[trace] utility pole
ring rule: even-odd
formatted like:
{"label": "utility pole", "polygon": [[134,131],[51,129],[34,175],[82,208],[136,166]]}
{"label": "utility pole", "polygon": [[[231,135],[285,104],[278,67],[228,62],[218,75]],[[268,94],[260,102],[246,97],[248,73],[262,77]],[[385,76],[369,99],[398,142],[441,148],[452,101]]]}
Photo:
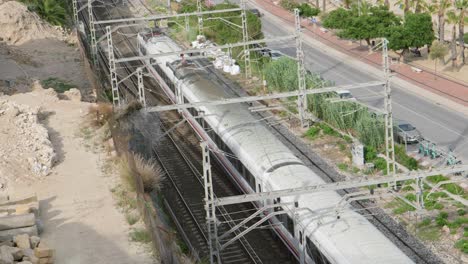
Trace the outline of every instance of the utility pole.
{"label": "utility pole", "polygon": [[96,37],[96,33],[94,19],[93,10],[92,6],[93,0],[88,0],[88,5],[89,25],[90,29],[91,45],[91,55],[93,62],[94,65],[97,66],[97,50]]}
{"label": "utility pole", "polygon": [[79,26],[78,25],[78,15],[77,0],[73,0],[72,3],[73,13],[74,17],[75,27]]}
{"label": "utility pole", "polygon": [[108,46],[108,50],[109,68],[111,79],[111,84],[112,94],[113,106],[116,107],[120,106],[120,100],[118,88],[118,83],[116,69],[116,65],[113,44],[111,28],[110,26],[106,26],[106,31]]}
{"label": "utility pole", "polygon": [[145,109],[146,107],[146,103],[144,87],[143,78],[143,73],[142,67],[138,67],[136,71],[137,71],[137,77],[138,89],[139,101],[142,105]]}
{"label": "utility pole", "polygon": [[[388,40],[385,38],[383,38],[382,43],[383,70],[384,72],[384,90],[385,124],[385,143],[387,163],[387,175],[394,175],[396,172],[396,168],[394,146],[394,139],[392,105],[390,80],[390,67],[388,53]],[[396,185],[396,180],[394,183],[394,188]]]}
{"label": "utility pole", "polygon": [[[294,9],[295,17],[295,24],[296,46],[297,72],[298,76],[298,89],[301,93],[306,90],[306,84],[305,75],[306,73],[304,65],[304,56],[302,48],[302,39],[300,18],[299,13],[299,9]],[[306,94],[302,94],[298,96],[297,106],[298,104],[298,110],[301,124],[302,128],[307,127],[306,118],[307,96]]]}
{"label": "utility pole", "polygon": [[[201,14],[198,14],[198,33],[199,35],[203,35],[203,18]],[[202,2],[201,0],[197,0],[197,11],[198,13],[202,12]]]}
{"label": "utility pole", "polygon": [[203,159],[203,175],[205,194],[205,205],[207,226],[208,236],[208,244],[210,251],[210,263],[221,263],[221,261],[218,249],[218,236],[216,218],[216,208],[213,202],[215,198],[213,189],[210,159],[210,152],[207,143],[204,141],[200,143],[202,149]]}
{"label": "utility pole", "polygon": [[[243,38],[243,42],[246,43],[249,41],[248,30],[247,22],[246,5],[246,0],[241,0],[240,5],[242,9],[241,14],[242,24]],[[251,76],[251,67],[250,54],[249,45],[245,44],[243,48],[244,52],[245,70],[245,75],[248,80]]]}

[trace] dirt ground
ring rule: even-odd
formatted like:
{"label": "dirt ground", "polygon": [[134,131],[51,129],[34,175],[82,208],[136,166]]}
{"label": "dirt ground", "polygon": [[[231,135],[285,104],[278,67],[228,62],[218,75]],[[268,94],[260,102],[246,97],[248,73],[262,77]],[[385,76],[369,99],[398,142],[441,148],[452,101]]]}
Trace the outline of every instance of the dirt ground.
{"label": "dirt ground", "polygon": [[93,148],[89,148],[86,138],[81,137],[80,132],[90,104],[76,101],[58,100],[52,96],[47,95],[42,91],[35,91],[31,93],[16,94],[7,99],[16,103],[35,107],[40,106],[42,110],[48,114],[48,118],[44,120],[44,124],[49,132],[50,139],[57,154],[57,164],[52,169],[50,175],[37,182],[26,184],[19,183],[12,186],[13,195],[36,193],[40,200],[40,217],[43,222],[43,230],[42,236],[57,252],[56,263],[123,263],[153,263],[147,249],[137,244],[129,242],[128,231],[128,226],[123,216],[116,210],[110,189],[115,184],[116,178],[106,177],[101,168],[103,162],[107,154]]}
{"label": "dirt ground", "polygon": [[83,71],[83,63],[80,58],[80,54],[76,36],[67,33],[61,30],[44,23],[36,14],[29,12],[24,5],[15,1],[0,3],[0,55],[0,91],[6,94],[10,94],[17,91],[22,92],[29,91],[32,80],[44,80],[48,78],[58,78],[80,89],[84,100],[89,101],[93,100],[93,93],[90,84]]}
{"label": "dirt ground", "polygon": [[[58,78],[75,85],[81,92],[85,101],[93,101],[94,97],[75,38],[47,25],[18,2],[2,2],[0,6],[0,152],[0,167],[0,191],[9,194],[11,199],[20,198],[37,194],[40,204],[41,238],[56,251],[55,263],[76,264],[96,263],[100,264],[117,263],[125,264],[134,263],[139,264],[156,263],[148,245],[132,242],[129,237],[130,227],[123,214],[119,212],[112,194],[110,190],[120,183],[120,179],[115,170],[103,169],[109,156],[100,143],[95,143],[94,139],[98,132],[90,129],[84,131],[83,125],[91,103],[81,101],[75,97],[65,100],[52,89],[43,89],[38,81],[50,78]],[[29,177],[31,161],[43,155],[38,155],[36,143],[52,147],[43,153],[50,155],[50,161],[45,172]],[[6,185],[2,180],[6,174],[12,177]],[[22,34],[31,30],[40,30],[38,34]],[[23,153],[22,149],[31,150]]]}

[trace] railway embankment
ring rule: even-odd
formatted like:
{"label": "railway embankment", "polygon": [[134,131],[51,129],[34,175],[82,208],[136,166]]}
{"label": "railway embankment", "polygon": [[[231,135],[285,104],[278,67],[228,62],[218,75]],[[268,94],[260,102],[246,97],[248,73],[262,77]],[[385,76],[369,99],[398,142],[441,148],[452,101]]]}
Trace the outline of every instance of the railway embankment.
{"label": "railway embankment", "polygon": [[[74,33],[49,24],[21,3],[14,1],[0,1],[0,191],[3,197],[9,196],[11,201],[17,201],[35,194],[38,200],[34,208],[38,209],[34,225],[38,230],[41,242],[55,250],[53,258],[41,261],[46,263],[158,263],[157,258],[153,256],[143,231],[144,225],[139,214],[131,212],[131,218],[122,212],[118,199],[113,197],[112,190],[122,182],[114,163],[105,162],[114,158],[106,140],[106,129],[100,129],[90,124],[92,118],[87,114],[95,99],[92,85],[88,78],[90,72],[87,61],[83,59],[77,37]],[[2,215],[10,212],[15,216],[24,214],[20,207],[9,205],[7,212],[2,211]],[[8,241],[16,253],[22,242]],[[22,260],[17,253],[13,260]],[[19,251],[31,251],[25,248]],[[45,259],[51,256],[42,255]]]}

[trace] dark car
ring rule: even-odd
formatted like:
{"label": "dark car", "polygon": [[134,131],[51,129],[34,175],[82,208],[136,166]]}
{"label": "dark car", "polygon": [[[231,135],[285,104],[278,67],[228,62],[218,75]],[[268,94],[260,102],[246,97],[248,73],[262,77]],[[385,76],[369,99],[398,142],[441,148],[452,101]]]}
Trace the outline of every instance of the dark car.
{"label": "dark car", "polygon": [[395,128],[395,137],[398,143],[415,143],[419,142],[422,138],[421,133],[414,126],[409,123],[405,121],[396,121]]}
{"label": "dark car", "polygon": [[261,12],[257,9],[250,9],[249,11],[258,17],[261,17],[262,16]]}

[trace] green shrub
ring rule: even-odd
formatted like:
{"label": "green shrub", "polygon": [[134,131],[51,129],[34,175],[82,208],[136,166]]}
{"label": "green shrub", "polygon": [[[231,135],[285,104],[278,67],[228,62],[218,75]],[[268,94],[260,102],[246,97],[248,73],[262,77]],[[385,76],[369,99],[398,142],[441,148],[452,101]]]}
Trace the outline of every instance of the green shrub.
{"label": "green shrub", "polygon": [[345,171],[349,170],[348,169],[348,165],[345,163],[340,163],[338,164],[337,165],[337,166],[340,170]]}
{"label": "green shrub", "polygon": [[463,209],[459,209],[458,208],[457,213],[459,216],[464,216],[466,213],[467,212]]}
{"label": "green shrub", "polygon": [[371,146],[365,146],[364,149],[364,153],[365,161],[367,162],[371,162],[375,159],[377,158],[377,152],[375,148]]}
{"label": "green shrub", "polygon": [[449,183],[442,186],[442,187],[449,192],[453,194],[459,195],[463,195],[464,193],[464,189],[460,186],[454,183]]}
{"label": "green shrub", "polygon": [[375,162],[373,162],[376,169],[379,170],[386,172],[387,167],[387,163],[385,159],[380,157],[378,157],[373,161]]}
{"label": "green shrub", "polygon": [[318,125],[321,127],[324,134],[337,137],[341,137],[341,135],[331,127],[323,122]]}
{"label": "green shrub", "polygon": [[408,194],[404,197],[410,201],[416,201],[416,195],[412,193]]}
{"label": "green shrub", "polygon": [[418,229],[417,234],[418,237],[425,241],[438,241],[441,235],[441,230],[437,227],[428,225]]}
{"label": "green shrub", "polygon": [[395,157],[396,161],[411,170],[415,170],[418,169],[418,161],[413,158],[407,155],[406,151],[404,147],[400,145],[395,145]]}
{"label": "green shrub", "polygon": [[427,177],[427,180],[434,183],[438,183],[442,181],[445,181],[450,180],[446,177],[441,175],[433,175],[435,176],[431,176]]}
{"label": "green shrub", "polygon": [[444,208],[444,205],[440,203],[435,203],[437,204],[434,204],[433,208],[437,210],[440,210]]}
{"label": "green shrub", "polygon": [[468,254],[468,239],[463,238],[459,240],[455,243],[455,247],[461,250],[463,253]]}
{"label": "green shrub", "polygon": [[61,93],[62,93],[71,89],[72,88],[76,88],[77,86],[70,83],[70,82],[58,78],[52,77],[50,77],[46,79],[41,81],[41,85],[45,88],[53,88],[56,92]]}
{"label": "green shrub", "polygon": [[316,138],[319,134],[321,129],[320,128],[316,126],[313,126],[309,128],[304,135],[305,136],[308,138],[312,139]]}
{"label": "green shrub", "polygon": [[415,211],[415,208],[412,206],[404,202],[400,201],[400,206],[394,209],[393,212],[395,214],[402,214],[409,211]]}
{"label": "green shrub", "polygon": [[296,8],[300,7],[298,6],[300,5],[292,0],[281,0],[280,2],[280,6],[287,10],[292,11]]}
{"label": "green shrub", "polygon": [[67,1],[61,0],[22,0],[22,2],[28,5],[28,9],[35,12],[42,18],[50,23],[54,25],[60,25],[60,26],[64,25],[67,19]]}
{"label": "green shrub", "polygon": [[435,221],[437,225],[441,227],[447,225],[448,223],[447,219],[448,217],[448,213],[443,211],[444,212],[440,212],[438,216],[436,217]]}
{"label": "green shrub", "polygon": [[130,237],[131,241],[139,242],[143,243],[147,243],[151,242],[151,237],[148,231],[144,229],[139,228],[137,229],[133,229],[130,233]]}
{"label": "green shrub", "polygon": [[306,3],[302,3],[302,4],[298,6],[299,11],[299,15],[302,17],[311,17],[316,16],[320,13],[320,9],[313,7]]}
{"label": "green shrub", "polygon": [[428,226],[430,224],[432,220],[430,218],[426,218],[422,220],[418,225],[420,227],[424,226]]}

